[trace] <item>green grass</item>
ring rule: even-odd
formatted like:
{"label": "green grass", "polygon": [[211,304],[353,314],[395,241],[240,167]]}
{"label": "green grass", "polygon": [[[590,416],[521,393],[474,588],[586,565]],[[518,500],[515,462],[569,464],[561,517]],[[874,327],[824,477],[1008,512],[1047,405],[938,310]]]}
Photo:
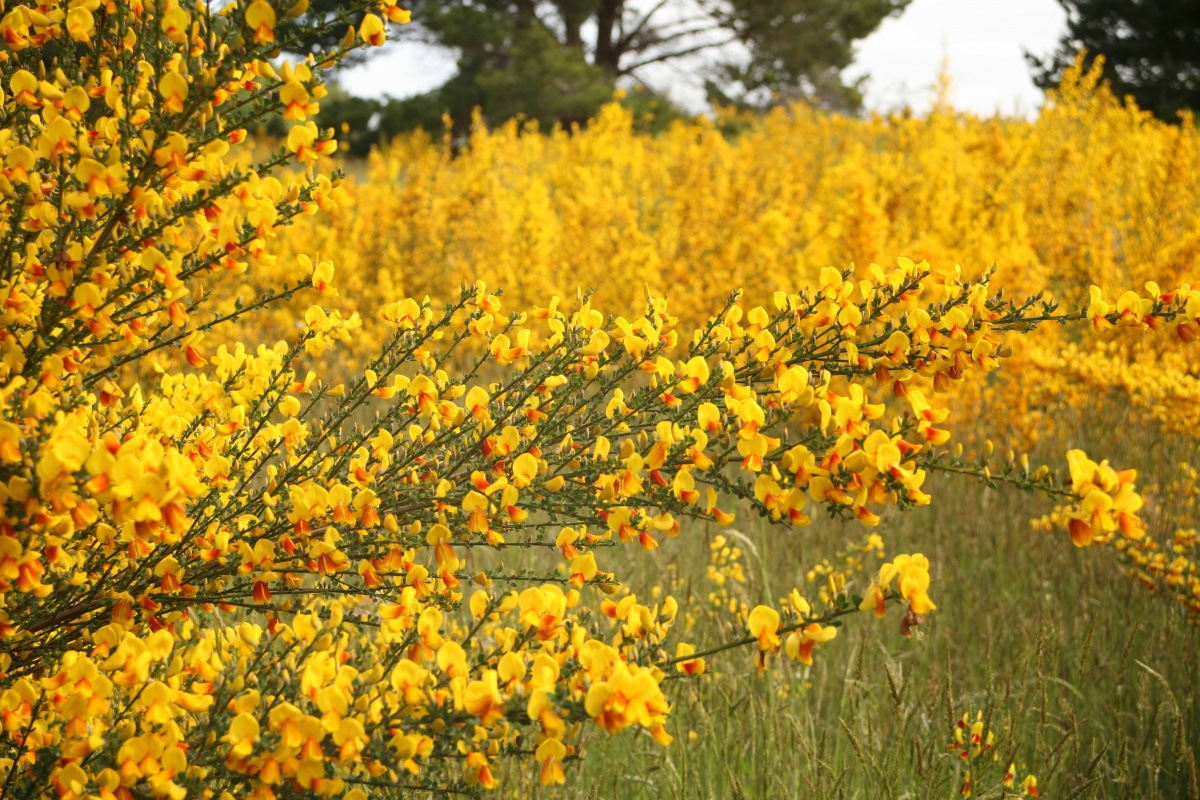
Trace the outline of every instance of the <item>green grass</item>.
{"label": "green grass", "polygon": [[[1012,491],[993,491],[963,479],[934,478],[927,487],[934,497],[932,507],[886,516],[879,528],[890,554],[924,552],[931,560],[937,610],[911,640],[900,636],[897,609],[880,621],[868,614],[851,616],[835,641],[819,647],[811,669],[776,660],[765,675],[755,672],[750,651],[734,650],[711,658],[709,676],[670,681],[672,746],[662,749],[646,735],[585,732],[581,761],[568,770],[568,786],[544,791],[528,766],[509,771],[504,796],[644,800],[751,798],[958,798],[963,766],[949,746],[955,721],[965,712],[984,711],[997,734],[995,783],[1010,761],[1038,776],[1043,798],[1200,798],[1200,637],[1170,598],[1152,594],[1128,578],[1107,549],[1075,549],[1066,534],[1033,531],[1029,521],[1050,508],[1042,499]],[[800,531],[774,527],[742,514],[735,525],[746,536],[747,602],[770,601],[798,585],[811,599],[817,592],[803,577],[808,568],[863,534],[860,526],[824,520]],[[652,553],[621,555],[626,583],[643,598],[654,585],[673,586],[677,597],[706,594],[707,544],[718,528],[686,527],[681,535]],[[1146,433],[1129,430],[1089,449],[1092,455],[1142,467],[1142,485],[1168,480],[1170,464],[1196,456],[1191,440],[1158,438],[1154,449],[1141,447]],[[704,648],[742,634],[703,614],[697,627],[683,636]]]}

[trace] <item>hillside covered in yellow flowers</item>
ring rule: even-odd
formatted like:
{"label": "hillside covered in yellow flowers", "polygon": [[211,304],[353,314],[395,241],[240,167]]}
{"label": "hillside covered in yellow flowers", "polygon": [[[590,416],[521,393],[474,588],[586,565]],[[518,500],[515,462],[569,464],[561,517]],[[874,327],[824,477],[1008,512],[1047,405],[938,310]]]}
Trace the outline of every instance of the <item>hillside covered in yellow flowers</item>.
{"label": "hillside covered in yellow flowers", "polygon": [[[1200,617],[1194,344],[1200,337],[1195,124],[1158,124],[1075,71],[1036,120],[976,120],[942,105],[926,116],[850,120],[798,106],[757,119],[694,121],[648,136],[615,104],[579,131],[476,128],[469,141],[397,140],[343,181],[333,132],[316,126],[326,73],[412,17],[389,0],[350,0],[306,23],[307,0],[184,5],[176,0],[52,0],[36,7],[0,7],[0,800],[353,800],[499,796],[656,798],[1067,795],[1199,798],[1196,622]],[[247,130],[272,115],[287,124],[278,149],[265,148]],[[278,60],[310,33],[329,41],[299,64]]]}
{"label": "hillside covered in yellow flowers", "polygon": [[371,296],[447,296],[465,279],[504,287],[508,302],[521,306],[543,304],[548,294],[570,299],[580,287],[593,290],[597,304],[616,313],[641,306],[646,293],[669,297],[683,320],[698,323],[736,287],[755,302],[816,278],[821,268],[853,261],[862,272],[870,263],[893,263],[898,252],[937,264],[961,264],[969,276],[999,264],[1003,284],[1022,290],[1050,289],[1074,301],[1090,286],[1174,280],[1192,273],[1200,256],[1200,138],[1193,124],[1167,125],[1122,102],[1097,83],[1098,70],[1089,76],[1072,71],[1035,119],[977,119],[940,102],[929,115],[894,115],[852,119],[797,105],[734,126],[706,120],[675,124],[663,135],[638,134],[631,113],[614,103],[581,131],[529,132],[515,120],[494,131],[479,126],[465,143],[453,143],[422,135],[397,140],[372,156],[338,194],[338,208],[293,228],[287,245],[336,254],[342,285],[368,309]]}

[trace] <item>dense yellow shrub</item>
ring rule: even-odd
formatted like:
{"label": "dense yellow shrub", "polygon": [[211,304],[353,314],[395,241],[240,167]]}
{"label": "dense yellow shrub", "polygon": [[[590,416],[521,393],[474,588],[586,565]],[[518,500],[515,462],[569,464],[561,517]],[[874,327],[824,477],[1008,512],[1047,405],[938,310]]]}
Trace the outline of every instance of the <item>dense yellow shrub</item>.
{"label": "dense yellow shrub", "polygon": [[418,134],[373,154],[363,174],[348,181],[336,211],[295,228],[287,240],[299,252],[344,253],[338,264],[357,303],[369,304],[374,286],[403,295],[448,297],[463,280],[483,279],[505,288],[511,303],[523,307],[590,287],[604,309],[638,309],[646,286],[655,296],[669,296],[684,321],[697,324],[737,286],[756,304],[814,279],[822,267],[853,261],[860,266],[891,262],[899,251],[937,264],[960,263],[973,275],[996,263],[1004,267],[1003,284],[1028,293],[1048,289],[1075,300],[1091,285],[1137,285],[1149,279],[1171,286],[1194,271],[1200,251],[1200,136],[1193,125],[1169,126],[1115,100],[1094,73],[1071,72],[1035,120],[978,119],[940,103],[929,115],[848,119],[800,105],[776,110],[731,139],[706,120],[677,124],[661,136],[636,134],[630,113],[614,103],[580,132],[524,132],[515,121],[491,132],[479,126],[460,150]]}
{"label": "dense yellow shrub", "polygon": [[[679,123],[663,136],[637,135],[629,112],[613,104],[582,132],[538,134],[511,123],[493,132],[479,127],[462,148],[418,134],[375,154],[336,194],[338,207],[318,220],[303,221],[288,234],[281,264],[291,270],[298,252],[337,253],[346,314],[358,310],[369,328],[383,296],[449,297],[463,280],[486,279],[522,308],[587,287],[600,307],[619,312],[640,307],[647,293],[670,297],[682,320],[696,325],[736,285],[755,303],[809,281],[826,265],[888,263],[898,251],[964,267],[969,276],[998,263],[1004,286],[1023,292],[1046,291],[1070,303],[1085,297],[1088,285],[1174,284],[1193,275],[1200,241],[1200,152],[1194,125],[1168,126],[1116,100],[1093,73],[1070,72],[1036,120],[980,120],[941,103],[928,115],[849,120],[801,106],[775,112],[730,140],[712,122]],[[1188,350],[1142,337],[1119,337],[1102,353],[1046,333],[1035,348],[1017,347],[1019,386],[990,387],[1011,408],[1018,445],[1032,443],[1056,409],[1084,403],[1098,392],[1118,392],[1148,417],[1179,430],[1197,431],[1200,395]],[[288,331],[286,316],[270,333]]]}
{"label": "dense yellow shrub", "polygon": [[[697,325],[738,286],[752,304],[813,281],[823,267],[854,262],[859,275],[902,252],[938,264],[962,264],[968,276],[999,264],[1002,285],[1025,294],[1045,291],[1068,303],[1086,297],[1089,286],[1175,285],[1194,277],[1200,258],[1200,134],[1191,122],[1169,126],[1114,98],[1093,72],[1071,71],[1035,120],[982,119],[957,112],[943,101],[928,114],[847,119],[801,105],[774,111],[731,139],[707,120],[677,124],[661,136],[636,134],[630,113],[614,103],[581,131],[538,133],[513,122],[493,131],[479,126],[463,146],[419,134],[398,140],[372,157],[337,193],[337,209],[291,229],[283,252],[337,253],[346,312],[359,311],[369,327],[380,299],[398,294],[446,299],[467,279],[504,287],[508,301],[520,308],[591,289],[598,307],[618,312],[640,308],[647,293],[668,297],[683,322]],[[1033,442],[1058,404],[1078,405],[1106,390],[1128,397],[1148,416],[1182,430],[1197,431],[1200,387],[1189,353],[1161,338],[1118,337],[1107,352],[1094,353],[1050,332],[1016,349],[1020,386],[990,386],[1012,413],[1018,445]]]}

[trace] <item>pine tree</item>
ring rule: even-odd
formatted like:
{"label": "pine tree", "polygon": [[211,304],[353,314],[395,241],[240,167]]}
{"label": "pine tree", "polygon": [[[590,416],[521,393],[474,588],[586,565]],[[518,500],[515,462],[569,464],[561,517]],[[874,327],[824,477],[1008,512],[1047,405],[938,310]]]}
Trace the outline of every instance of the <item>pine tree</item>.
{"label": "pine tree", "polygon": [[1099,57],[1104,57],[1104,76],[1117,94],[1132,96],[1139,106],[1168,121],[1174,121],[1179,110],[1200,108],[1200,3],[1195,0],[1057,0],[1068,13],[1067,30],[1054,53],[1042,58],[1026,52],[1037,85],[1044,89],[1056,85],[1064,69],[1083,52],[1088,63]]}

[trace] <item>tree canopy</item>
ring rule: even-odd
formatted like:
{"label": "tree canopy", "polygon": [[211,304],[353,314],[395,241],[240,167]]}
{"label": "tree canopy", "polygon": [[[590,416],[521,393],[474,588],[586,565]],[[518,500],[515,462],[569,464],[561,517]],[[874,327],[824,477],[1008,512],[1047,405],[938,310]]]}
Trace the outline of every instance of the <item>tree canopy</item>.
{"label": "tree canopy", "polygon": [[[437,126],[445,113],[461,125],[468,123],[473,108],[479,107],[490,122],[521,114],[545,124],[585,121],[621,85],[643,86],[653,96],[664,67],[703,77],[711,99],[760,106],[806,98],[838,109],[855,109],[862,103],[857,83],[846,83],[841,73],[853,61],[853,44],[873,32],[886,17],[901,12],[909,0],[547,0],[422,0],[415,5],[407,37],[450,48],[457,54],[457,73],[441,87],[418,97],[379,105],[374,124],[388,133],[416,126]],[[297,24],[306,25],[335,13],[344,0],[314,0]],[[335,38],[328,34],[308,40],[313,49],[333,46]]]}
{"label": "tree canopy", "polygon": [[1054,53],[1041,57],[1026,52],[1026,57],[1033,70],[1035,83],[1044,89],[1056,86],[1063,71],[1082,53],[1089,64],[1102,56],[1104,76],[1118,94],[1132,96],[1139,106],[1166,120],[1174,120],[1179,110],[1200,108],[1200,4],[1193,0],[1057,0],[1068,14],[1067,29]]}

